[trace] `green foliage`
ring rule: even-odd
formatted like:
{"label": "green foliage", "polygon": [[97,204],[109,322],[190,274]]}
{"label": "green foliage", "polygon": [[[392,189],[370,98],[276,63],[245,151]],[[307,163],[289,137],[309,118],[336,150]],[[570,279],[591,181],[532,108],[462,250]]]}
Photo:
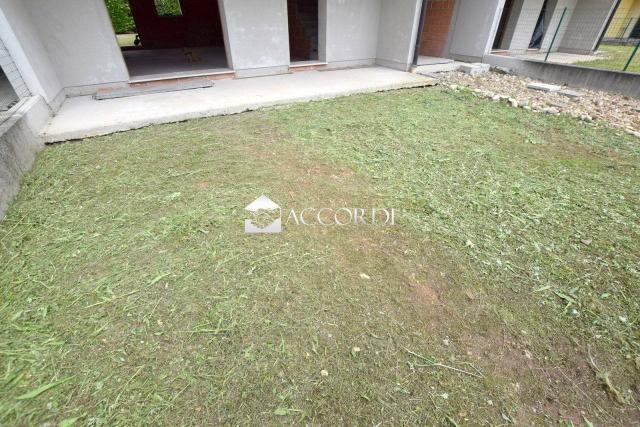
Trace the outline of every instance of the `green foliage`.
{"label": "green foliage", "polygon": [[181,6],[179,0],[155,0],[156,11],[159,16],[182,16],[182,11]]}
{"label": "green foliage", "polygon": [[135,32],[136,30],[135,24],[132,15],[129,4],[127,0],[106,0],[107,9],[110,15],[115,32],[119,34]]}

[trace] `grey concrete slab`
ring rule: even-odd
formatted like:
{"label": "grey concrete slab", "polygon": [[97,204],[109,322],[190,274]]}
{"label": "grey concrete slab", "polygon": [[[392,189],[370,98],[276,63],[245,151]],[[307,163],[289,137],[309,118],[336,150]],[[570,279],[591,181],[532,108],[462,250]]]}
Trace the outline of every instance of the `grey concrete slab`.
{"label": "grey concrete slab", "polygon": [[457,71],[460,67],[462,63],[453,61],[455,62],[440,64],[424,65],[420,65],[413,68],[413,72],[423,75],[453,71]]}
{"label": "grey concrete slab", "polygon": [[585,95],[584,94],[584,93],[577,91],[569,89],[564,89],[557,92],[561,95],[571,98],[579,98]]}
{"label": "grey concrete slab", "polygon": [[538,82],[528,83],[527,88],[534,90],[542,91],[547,92],[558,92],[561,88],[561,86],[543,83]]}
{"label": "grey concrete slab", "polygon": [[552,52],[548,58],[546,53],[531,52],[520,55],[514,55],[514,57],[523,59],[543,61],[547,59],[547,62],[562,64],[572,64],[582,62],[600,60],[604,58],[604,55],[596,54],[578,54],[558,52]]}
{"label": "grey concrete slab", "polygon": [[462,63],[458,69],[462,72],[474,76],[480,75],[489,72],[490,68],[490,64],[474,63]]}
{"label": "grey concrete slab", "polygon": [[450,64],[454,62],[454,59],[435,57],[428,56],[424,56],[420,55],[418,58],[417,66],[421,66],[429,65],[446,64]]}
{"label": "grey concrete slab", "polygon": [[360,93],[365,93],[434,85],[435,81],[420,75],[379,67],[326,71],[309,71],[280,75],[234,80],[219,80],[214,87],[194,90],[152,94],[98,101],[89,96],[68,98],[43,133],[46,142],[55,142],[101,135],[143,127],[150,125],[180,121],[194,118],[237,113],[277,105],[326,99]]}

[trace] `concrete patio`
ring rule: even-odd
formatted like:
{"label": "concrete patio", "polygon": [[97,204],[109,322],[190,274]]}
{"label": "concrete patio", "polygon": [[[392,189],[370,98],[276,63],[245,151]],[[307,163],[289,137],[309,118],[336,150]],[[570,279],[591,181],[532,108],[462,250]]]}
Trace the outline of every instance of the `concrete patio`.
{"label": "concrete patio", "polygon": [[281,75],[254,78],[216,81],[214,87],[208,88],[145,95],[97,101],[90,96],[68,98],[43,132],[44,141],[50,143],[95,136],[144,127],[149,125],[173,122],[202,117],[230,114],[271,106],[332,98],[360,93],[366,93],[435,85],[435,80],[422,76],[381,67],[364,68],[326,71],[307,71]]}

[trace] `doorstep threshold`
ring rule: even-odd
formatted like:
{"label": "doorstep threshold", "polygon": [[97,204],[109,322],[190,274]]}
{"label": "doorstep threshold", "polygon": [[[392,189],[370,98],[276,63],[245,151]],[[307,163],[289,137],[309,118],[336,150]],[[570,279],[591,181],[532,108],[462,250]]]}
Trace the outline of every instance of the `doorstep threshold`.
{"label": "doorstep threshold", "polygon": [[327,65],[327,62],[310,60],[311,61],[299,61],[290,63],[289,68],[297,68],[313,66],[320,66]]}
{"label": "doorstep threshold", "polygon": [[202,77],[222,75],[233,75],[235,72],[231,69],[218,69],[214,70],[206,70],[190,72],[184,72],[160,74],[144,75],[130,78],[129,83],[133,84],[153,82],[168,80],[185,79],[197,77]]}
{"label": "doorstep threshold", "polygon": [[169,82],[159,85],[143,87],[130,87],[119,89],[103,91],[99,92],[94,95],[94,99],[99,100],[122,98],[142,95],[162,93],[198,89],[214,87],[214,83],[210,80],[206,79],[197,79],[199,80]]}

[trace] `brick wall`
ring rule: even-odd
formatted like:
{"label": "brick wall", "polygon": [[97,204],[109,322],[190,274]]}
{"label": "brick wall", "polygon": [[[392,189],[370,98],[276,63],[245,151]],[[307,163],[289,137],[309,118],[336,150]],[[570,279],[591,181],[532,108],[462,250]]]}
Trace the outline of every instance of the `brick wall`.
{"label": "brick wall", "polygon": [[456,0],[429,0],[427,4],[427,9],[425,18],[424,29],[421,35],[420,55],[439,57],[443,55],[448,36]]}

